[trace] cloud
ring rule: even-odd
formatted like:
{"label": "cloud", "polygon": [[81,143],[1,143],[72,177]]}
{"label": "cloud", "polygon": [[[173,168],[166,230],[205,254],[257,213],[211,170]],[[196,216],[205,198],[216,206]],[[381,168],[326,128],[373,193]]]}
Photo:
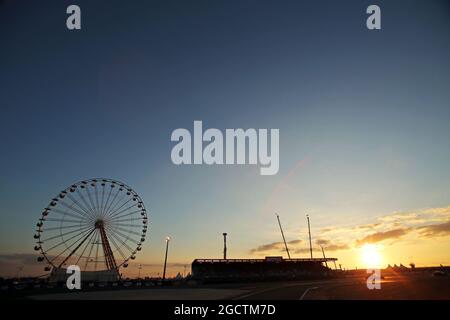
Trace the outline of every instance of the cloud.
{"label": "cloud", "polygon": [[356,228],[359,229],[372,229],[378,227],[382,225],[379,221],[378,223],[374,223],[362,225],[357,226]]}
{"label": "cloud", "polygon": [[424,226],[418,228],[419,231],[422,236],[430,238],[430,237],[445,236],[450,235],[450,221],[440,224],[436,224]]}
{"label": "cloud", "polygon": [[38,254],[28,253],[5,253],[0,255],[0,276],[13,277],[19,275],[23,276],[34,275],[42,275],[44,272],[44,264],[37,262]]}
{"label": "cloud", "polygon": [[294,246],[302,243],[304,241],[300,240],[292,240],[288,242],[288,245],[294,245]]}
{"label": "cloud", "polygon": [[349,249],[349,246],[346,244],[338,243],[334,243],[330,240],[323,239],[319,239],[315,241],[317,245],[323,247],[325,252],[334,251],[345,250]]}
{"label": "cloud", "polygon": [[387,231],[382,232],[378,232],[368,235],[361,239],[355,241],[358,246],[368,243],[375,243],[391,239],[397,239],[405,235],[410,232],[411,228],[397,228],[399,229],[395,229]]}
{"label": "cloud", "polygon": [[252,254],[261,253],[269,251],[278,250],[282,249],[283,245],[283,242],[272,242],[272,243],[261,245],[257,247],[250,250],[251,255]]}
{"label": "cloud", "polygon": [[349,246],[346,244],[331,244],[331,245],[324,247],[324,249],[326,252],[329,251],[334,251],[345,250],[349,249]]}
{"label": "cloud", "polygon": [[[273,243],[264,244],[250,250],[250,254],[266,253],[272,251],[284,251],[285,247],[283,242],[271,242]],[[303,243],[303,240],[297,239],[296,240],[292,240],[288,242],[287,243],[289,249],[293,249],[296,248],[294,247]]]}
{"label": "cloud", "polygon": [[[297,254],[310,253],[310,249],[308,248],[299,248],[301,249],[297,249],[293,251],[293,252]],[[313,251],[315,252],[319,252],[320,251],[321,253],[320,249],[313,247]]]}
{"label": "cloud", "polygon": [[329,240],[320,239],[316,240],[316,243],[320,246],[324,246],[328,245],[331,241]]}
{"label": "cloud", "polygon": [[0,263],[13,263],[19,265],[29,264],[33,264],[37,262],[37,257],[39,256],[35,254],[23,253],[14,253],[10,254],[0,254]]}

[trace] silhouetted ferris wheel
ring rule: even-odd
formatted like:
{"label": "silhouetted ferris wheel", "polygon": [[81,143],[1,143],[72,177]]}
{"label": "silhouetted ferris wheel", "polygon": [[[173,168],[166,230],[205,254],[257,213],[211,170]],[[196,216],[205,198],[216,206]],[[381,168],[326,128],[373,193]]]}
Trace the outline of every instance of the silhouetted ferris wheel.
{"label": "silhouetted ferris wheel", "polygon": [[46,263],[45,270],[50,271],[54,268],[59,269],[69,265],[78,265],[82,271],[96,271],[109,270],[115,272],[119,277],[119,268],[128,266],[129,261],[135,259],[137,252],[141,250],[146,235],[148,220],[146,210],[143,202],[136,192],[123,183],[116,180],[106,179],[91,179],[76,183],[62,191],[55,197],[43,211],[39,219],[34,237],[37,242],[34,249],[41,253],[37,260]]}

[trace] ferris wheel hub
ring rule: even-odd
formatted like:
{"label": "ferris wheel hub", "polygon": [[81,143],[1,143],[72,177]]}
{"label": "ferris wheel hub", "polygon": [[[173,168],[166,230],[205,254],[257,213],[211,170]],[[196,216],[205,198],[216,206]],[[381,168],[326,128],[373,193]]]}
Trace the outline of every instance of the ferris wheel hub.
{"label": "ferris wheel hub", "polygon": [[104,228],[104,221],[101,219],[99,219],[95,221],[95,228],[98,229]]}

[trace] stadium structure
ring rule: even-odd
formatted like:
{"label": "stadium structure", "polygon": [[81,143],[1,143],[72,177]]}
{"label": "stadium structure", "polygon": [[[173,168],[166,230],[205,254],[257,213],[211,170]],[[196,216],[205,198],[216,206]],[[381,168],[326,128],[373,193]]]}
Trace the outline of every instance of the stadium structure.
{"label": "stadium structure", "polygon": [[249,281],[254,280],[258,281],[273,280],[293,280],[317,278],[321,278],[329,276],[332,270],[328,266],[328,262],[333,262],[336,269],[336,264],[337,258],[326,258],[324,248],[321,247],[323,258],[313,258],[313,252],[309,216],[306,214],[308,229],[310,258],[291,258],[290,252],[284,234],[280,219],[278,214],[276,214],[278,223],[288,259],[285,259],[281,256],[266,257],[263,259],[227,259],[227,233],[223,233],[224,240],[223,259],[195,259],[192,264],[192,272],[193,278],[202,281],[224,282],[229,281]]}
{"label": "stadium structure", "polygon": [[335,258],[315,258],[285,259],[281,257],[267,257],[263,259],[197,259],[192,262],[192,274],[194,279],[205,281],[235,281],[256,280],[260,281],[269,280],[291,280],[326,277],[331,273],[331,269],[324,265],[328,262],[333,262],[338,260]]}

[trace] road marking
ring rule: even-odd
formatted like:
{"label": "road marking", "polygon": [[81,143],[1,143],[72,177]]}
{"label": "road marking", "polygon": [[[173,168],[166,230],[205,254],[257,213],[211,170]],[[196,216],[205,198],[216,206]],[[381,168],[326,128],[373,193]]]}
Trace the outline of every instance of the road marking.
{"label": "road marking", "polygon": [[[298,286],[311,285],[316,284],[315,282],[311,282],[302,283],[298,283],[298,282],[291,284],[287,284],[279,286],[273,287],[271,287],[257,291],[250,292],[246,294],[240,295],[233,298],[231,299],[234,300],[239,300],[264,293],[281,289],[293,287]],[[317,280],[317,284],[321,283],[324,281],[320,282],[318,281]]]}
{"label": "road marking", "polygon": [[[248,293],[235,296],[230,299],[235,300],[240,300],[244,299],[264,293],[281,289],[299,286],[316,285],[323,285],[335,283],[346,282],[349,280],[347,279],[332,279],[330,280],[321,280],[302,282],[297,282],[290,284],[284,283],[283,285],[279,285],[274,287],[270,287],[257,291],[253,291]],[[291,298],[294,299],[296,298]]]}
{"label": "road marking", "polygon": [[311,290],[314,290],[319,288],[317,287],[309,287],[311,288],[307,288],[299,299],[299,300],[303,300],[307,293]]}

